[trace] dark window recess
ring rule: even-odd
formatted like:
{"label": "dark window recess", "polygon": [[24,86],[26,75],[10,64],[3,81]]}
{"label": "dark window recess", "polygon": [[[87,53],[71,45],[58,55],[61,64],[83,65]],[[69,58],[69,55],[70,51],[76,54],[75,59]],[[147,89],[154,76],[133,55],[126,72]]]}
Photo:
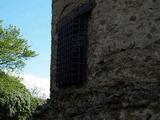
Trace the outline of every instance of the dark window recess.
{"label": "dark window recess", "polygon": [[87,57],[87,34],[88,18],[92,9],[94,5],[90,2],[88,3],[83,5],[73,11],[61,21],[60,22],[58,28],[58,43],[57,56],[56,83],[57,87],[63,88],[66,87],[74,85],[82,85],[86,79],[86,75]]}

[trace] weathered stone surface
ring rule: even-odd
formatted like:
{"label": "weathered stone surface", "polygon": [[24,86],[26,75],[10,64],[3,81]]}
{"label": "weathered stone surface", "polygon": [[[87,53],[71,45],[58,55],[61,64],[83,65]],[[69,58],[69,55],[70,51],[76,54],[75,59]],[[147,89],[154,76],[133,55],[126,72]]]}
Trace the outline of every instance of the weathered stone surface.
{"label": "weathered stone surface", "polygon": [[55,119],[60,120],[69,120],[73,119],[78,120],[104,120],[102,119],[111,120],[159,120],[160,118],[160,74],[160,42],[159,40],[154,43],[150,45],[145,48],[126,49],[125,51],[119,51],[109,56],[103,62],[97,63],[100,71],[97,71],[94,75],[94,84],[90,84],[80,88],[73,87],[71,88],[60,90],[55,91],[54,94],[53,100],[55,100],[54,107],[54,113]]}
{"label": "weathered stone surface", "polygon": [[148,45],[160,39],[160,31],[159,27],[160,27],[159,21],[155,20],[159,18],[160,14],[159,9],[160,11],[160,1],[146,0],[96,0],[97,4],[95,9],[94,9],[92,13],[92,17],[90,21],[88,35],[88,39],[89,43],[88,48],[88,69],[89,73],[88,77],[89,81],[98,80],[92,78],[93,74],[98,71],[99,64],[96,64],[101,61],[105,61],[105,59],[109,57],[109,55],[119,51],[121,50],[137,48],[143,48]]}
{"label": "weathered stone surface", "polygon": [[52,119],[55,120],[160,120],[160,33],[160,0],[96,0],[96,6],[93,10],[90,17],[88,28],[88,76],[87,74],[88,82],[83,87],[79,88],[75,86],[65,89],[59,89],[55,87],[55,79],[57,39],[57,22],[65,16],[76,7],[87,1],[85,0],[54,0],[53,3],[52,40],[52,52],[51,75],[51,93]]}

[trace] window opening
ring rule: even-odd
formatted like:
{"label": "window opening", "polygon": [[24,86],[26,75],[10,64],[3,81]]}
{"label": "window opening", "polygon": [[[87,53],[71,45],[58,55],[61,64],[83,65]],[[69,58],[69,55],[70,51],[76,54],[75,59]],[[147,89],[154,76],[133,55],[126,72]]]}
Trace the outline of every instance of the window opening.
{"label": "window opening", "polygon": [[72,12],[60,21],[58,28],[58,39],[57,58],[56,77],[56,86],[62,88],[74,85],[79,85],[83,84],[86,79],[87,56],[87,34],[88,20],[90,13],[90,12],[94,6],[93,3],[94,2],[89,2],[72,11]]}

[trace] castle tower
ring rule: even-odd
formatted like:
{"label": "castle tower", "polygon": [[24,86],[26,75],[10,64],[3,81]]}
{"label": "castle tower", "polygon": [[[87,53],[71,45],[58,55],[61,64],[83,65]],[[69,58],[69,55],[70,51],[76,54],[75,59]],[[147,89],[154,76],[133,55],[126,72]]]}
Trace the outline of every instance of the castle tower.
{"label": "castle tower", "polygon": [[69,120],[73,119],[80,120],[96,120],[100,119],[115,120],[153,120],[160,119],[160,58],[160,0],[53,0],[52,7],[52,46],[51,69],[51,98],[54,102],[52,108],[56,109],[53,114],[55,119],[64,120]]}

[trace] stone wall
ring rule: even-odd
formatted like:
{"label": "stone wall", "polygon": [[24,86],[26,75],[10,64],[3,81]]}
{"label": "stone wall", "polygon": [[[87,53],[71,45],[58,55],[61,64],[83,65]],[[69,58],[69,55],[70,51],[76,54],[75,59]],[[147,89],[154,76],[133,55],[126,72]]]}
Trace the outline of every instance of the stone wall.
{"label": "stone wall", "polygon": [[87,74],[88,82],[83,87],[79,88],[75,86],[65,89],[59,89],[55,87],[56,52],[57,46],[57,29],[58,21],[60,20],[75,8],[88,1],[86,0],[54,0],[52,5],[53,9],[52,28],[52,46],[51,79],[51,102],[53,119],[58,120],[110,120],[160,120],[160,63],[160,1],[158,0],[95,0],[96,5],[91,14],[88,27],[88,60],[87,58],[88,66]]}
{"label": "stone wall", "polygon": [[89,76],[88,74],[89,81],[98,80],[92,77],[95,73],[95,72],[100,71],[96,68],[100,65],[96,64],[101,61],[105,61],[105,59],[109,57],[107,56],[117,51],[122,50],[134,48],[143,48],[148,45],[160,39],[160,11],[160,1],[156,0],[96,0],[97,4],[95,9],[93,11],[92,15],[92,19],[90,20],[88,38],[89,43],[88,48],[89,48],[88,53],[88,64]]}

